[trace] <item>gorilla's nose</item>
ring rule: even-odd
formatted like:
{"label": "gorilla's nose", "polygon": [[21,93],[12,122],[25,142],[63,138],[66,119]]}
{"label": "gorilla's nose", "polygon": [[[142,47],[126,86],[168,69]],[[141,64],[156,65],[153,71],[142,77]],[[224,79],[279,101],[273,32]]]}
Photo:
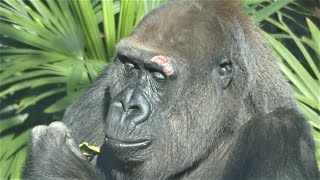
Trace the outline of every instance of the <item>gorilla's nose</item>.
{"label": "gorilla's nose", "polygon": [[[114,113],[118,114],[122,117],[117,117],[123,120],[130,121],[135,123],[138,124],[143,122],[147,120],[151,113],[151,106],[147,98],[144,94],[142,90],[139,88],[131,88],[129,87],[124,90],[117,95],[114,99],[111,105],[114,108],[109,109],[109,113]],[[121,116],[119,113],[119,111],[122,111]],[[112,111],[118,111],[118,113],[114,112]]]}

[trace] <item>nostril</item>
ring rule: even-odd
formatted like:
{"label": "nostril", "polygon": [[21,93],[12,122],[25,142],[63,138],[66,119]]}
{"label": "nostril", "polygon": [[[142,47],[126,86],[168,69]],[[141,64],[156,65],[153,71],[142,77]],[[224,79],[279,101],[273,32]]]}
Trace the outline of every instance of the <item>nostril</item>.
{"label": "nostril", "polygon": [[138,115],[140,111],[136,109],[130,109],[124,113],[126,116],[131,118],[131,119]]}
{"label": "nostril", "polygon": [[140,111],[141,109],[141,107],[139,105],[135,104],[125,103],[122,101],[120,101],[119,104],[121,104],[122,109],[126,112],[133,111],[131,110],[136,110]]}
{"label": "nostril", "polygon": [[127,108],[124,102],[122,101],[120,101],[120,103],[122,107],[123,110],[126,111],[127,111]]}
{"label": "nostril", "polygon": [[129,107],[129,110],[141,110],[141,108],[137,105],[133,105]]}

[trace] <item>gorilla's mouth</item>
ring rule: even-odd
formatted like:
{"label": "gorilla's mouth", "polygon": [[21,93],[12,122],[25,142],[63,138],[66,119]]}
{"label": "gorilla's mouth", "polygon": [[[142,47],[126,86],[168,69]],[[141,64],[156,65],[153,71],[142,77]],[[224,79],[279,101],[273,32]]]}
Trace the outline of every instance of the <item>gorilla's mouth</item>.
{"label": "gorilla's mouth", "polygon": [[114,157],[121,162],[139,162],[144,161],[145,158],[147,158],[146,154],[147,154],[149,148],[148,148],[152,143],[152,141],[148,139],[134,140],[121,140],[113,138],[107,137],[106,135],[105,139],[105,143],[106,147],[109,151],[111,151],[112,156]]}
{"label": "gorilla's mouth", "polygon": [[124,140],[120,140],[108,137],[106,137],[105,140],[107,145],[109,144],[115,148],[124,149],[129,149],[134,148],[143,149],[150,145],[151,144],[151,140],[136,140],[130,141]]}

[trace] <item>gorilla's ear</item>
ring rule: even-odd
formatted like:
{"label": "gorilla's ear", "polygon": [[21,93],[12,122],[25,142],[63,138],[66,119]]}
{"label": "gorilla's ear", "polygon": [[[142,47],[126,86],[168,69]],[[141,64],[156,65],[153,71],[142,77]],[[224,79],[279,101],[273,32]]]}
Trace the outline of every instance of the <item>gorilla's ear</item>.
{"label": "gorilla's ear", "polygon": [[225,90],[228,86],[232,80],[233,79],[234,71],[233,65],[231,61],[232,60],[226,59],[228,58],[224,58],[220,60],[219,67],[219,76],[223,90]]}

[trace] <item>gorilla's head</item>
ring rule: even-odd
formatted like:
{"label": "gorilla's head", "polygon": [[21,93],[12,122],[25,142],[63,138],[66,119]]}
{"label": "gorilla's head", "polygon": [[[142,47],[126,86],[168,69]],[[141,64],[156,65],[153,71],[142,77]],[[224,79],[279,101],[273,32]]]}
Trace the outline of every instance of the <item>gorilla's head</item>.
{"label": "gorilla's head", "polygon": [[[72,113],[79,117],[103,121],[106,126],[103,130],[100,128],[94,129],[105,134],[104,148],[108,155],[109,167],[115,176],[128,176],[133,172],[137,176],[142,173],[148,177],[170,177],[173,173],[186,171],[205,160],[212,159],[219,160],[227,150],[228,144],[222,149],[217,146],[225,143],[235,130],[256,113],[266,113],[280,106],[290,106],[293,102],[286,84],[281,77],[271,54],[263,43],[256,27],[240,11],[239,4],[229,0],[213,1],[173,1],[147,15],[130,36],[119,43],[114,61],[91,87],[83,99],[88,98],[83,108],[83,112]],[[66,117],[73,121],[77,120],[73,117]],[[275,97],[285,100],[281,103]]]}
{"label": "gorilla's head", "polygon": [[183,1],[170,3],[151,13],[140,23],[131,36],[121,41],[117,47],[117,53],[108,78],[112,83],[110,90],[111,101],[106,120],[106,147],[110,149],[117,160],[127,163],[132,162],[143,163],[138,169],[154,173],[157,167],[165,166],[168,174],[185,170],[195,163],[207,158],[211,151],[215,150],[215,146],[225,139],[243,123],[244,115],[248,120],[254,110],[253,104],[250,104],[250,91],[255,82],[254,75],[256,59],[260,59],[261,55],[257,54],[255,41],[260,38],[255,27],[251,25],[241,12],[233,13],[224,13],[231,11],[240,11],[237,5],[221,1],[207,1],[187,3]]}

